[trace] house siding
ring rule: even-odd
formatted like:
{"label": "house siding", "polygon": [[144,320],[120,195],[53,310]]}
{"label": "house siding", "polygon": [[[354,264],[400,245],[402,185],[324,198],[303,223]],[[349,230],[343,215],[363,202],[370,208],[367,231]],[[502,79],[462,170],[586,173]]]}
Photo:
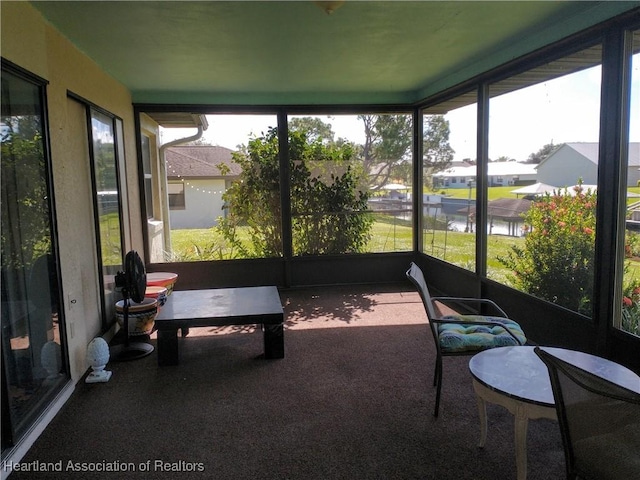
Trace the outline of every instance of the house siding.
{"label": "house siding", "polygon": [[[489,186],[516,186],[530,184],[536,182],[537,173],[534,165],[515,162],[492,162],[488,164],[488,182]],[[476,182],[476,173],[477,167],[473,166],[465,167],[454,167],[438,173],[434,174],[434,180],[437,179],[438,187],[451,188],[469,188],[469,182]]]}
{"label": "house siding", "polygon": [[564,145],[553,154],[539,164],[538,169],[537,181],[543,183],[559,187],[570,186],[577,184],[581,178],[583,184],[597,184],[597,164],[590,160],[568,145]]}
{"label": "house siding", "polygon": [[172,229],[186,229],[193,228],[204,229],[214,227],[218,222],[218,217],[224,216],[223,203],[222,196],[225,190],[225,179],[191,179],[185,182],[185,209],[170,209],[170,221]]}
{"label": "house siding", "polygon": [[[563,145],[559,149],[544,160],[538,167],[538,181],[559,187],[575,185],[581,178],[583,184],[592,185],[597,185],[598,155],[598,144],[591,142],[571,143]],[[633,142],[629,144],[627,173],[627,187],[637,186],[640,181],[640,142]]]}
{"label": "house siding", "polygon": [[635,142],[631,143],[630,142],[628,155],[629,161],[627,181],[627,186],[640,186],[640,142]]}

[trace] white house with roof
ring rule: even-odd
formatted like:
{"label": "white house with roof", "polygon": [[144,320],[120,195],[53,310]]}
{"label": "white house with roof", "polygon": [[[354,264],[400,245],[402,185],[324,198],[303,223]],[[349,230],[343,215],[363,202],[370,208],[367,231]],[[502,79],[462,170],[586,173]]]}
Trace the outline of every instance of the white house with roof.
{"label": "white house with roof", "polygon": [[[512,161],[510,162],[490,162],[488,165],[488,182],[489,186],[515,186],[531,184],[536,182],[536,165]],[[477,166],[455,166],[433,175],[439,186],[449,188],[467,188],[470,182],[476,182]]]}
{"label": "white house with roof", "polygon": [[[599,144],[595,142],[564,143],[537,166],[537,181],[560,187],[575,185],[581,178],[583,184],[597,184],[599,152]],[[634,142],[629,144],[627,186],[637,186],[640,181],[640,142]]]}
{"label": "white house with roof", "polygon": [[210,228],[216,225],[218,217],[225,216],[224,202],[222,196],[232,181],[238,178],[242,168],[236,163],[232,161],[232,150],[224,147],[199,145],[197,146],[176,146],[168,148],[166,154],[168,191],[170,215],[170,224],[172,229]]}

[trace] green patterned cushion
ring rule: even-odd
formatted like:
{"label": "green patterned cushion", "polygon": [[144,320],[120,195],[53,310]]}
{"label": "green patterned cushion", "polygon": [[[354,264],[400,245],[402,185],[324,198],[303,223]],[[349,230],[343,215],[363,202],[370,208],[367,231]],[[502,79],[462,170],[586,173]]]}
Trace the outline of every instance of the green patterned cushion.
{"label": "green patterned cushion", "polygon": [[466,322],[481,321],[497,322],[508,327],[511,332],[520,340],[520,344],[524,344],[526,340],[524,333],[518,323],[508,318],[477,315],[448,315],[441,318],[445,320],[450,319],[458,323],[446,323],[437,325],[439,336],[440,345],[443,352],[454,352],[475,351],[497,347],[518,345],[517,341],[503,328],[499,326],[466,324]]}

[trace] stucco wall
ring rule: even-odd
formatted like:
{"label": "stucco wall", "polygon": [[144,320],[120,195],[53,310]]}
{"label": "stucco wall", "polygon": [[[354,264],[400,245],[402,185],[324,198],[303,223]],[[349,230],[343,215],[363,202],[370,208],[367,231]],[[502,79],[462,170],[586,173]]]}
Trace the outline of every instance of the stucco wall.
{"label": "stucco wall", "polygon": [[[77,381],[87,370],[85,359],[86,346],[91,339],[102,332],[99,310],[99,289],[88,155],[86,125],[84,121],[84,110],[80,104],[68,98],[69,91],[121,118],[124,124],[128,210],[123,213],[131,231],[131,238],[125,238],[126,249],[134,248],[144,251],[140,215],[133,113],[130,92],[107,74],[49,25],[31,5],[25,2],[1,2],[1,53],[2,57],[48,81],[47,92],[50,141],[60,255],[66,326],[72,378]],[[72,297],[76,302],[72,309],[69,301]]]}

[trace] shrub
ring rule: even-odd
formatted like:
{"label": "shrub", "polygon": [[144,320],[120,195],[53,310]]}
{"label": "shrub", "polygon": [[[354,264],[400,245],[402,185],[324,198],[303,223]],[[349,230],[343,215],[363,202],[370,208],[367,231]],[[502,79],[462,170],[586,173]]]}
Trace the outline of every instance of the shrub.
{"label": "shrub", "polygon": [[566,189],[546,195],[534,203],[524,216],[524,226],[526,234],[524,246],[514,245],[505,257],[498,257],[498,261],[514,272],[509,278],[515,288],[581,313],[591,316],[593,291],[596,193],[585,189],[579,184],[572,193]]}
{"label": "shrub", "polygon": [[[305,131],[289,131],[289,162],[293,252],[297,255],[358,253],[363,251],[371,237],[373,218],[367,207],[368,195],[361,166],[354,159],[355,154],[353,145],[346,143],[323,142],[321,138],[313,138]],[[234,160],[243,168],[240,180],[234,183],[226,192],[223,197],[230,207],[228,216],[221,220],[217,228],[241,258],[283,256],[282,241],[279,151],[277,129],[272,129],[264,136],[252,139],[245,151],[234,154]],[[238,233],[238,226],[248,227],[249,242],[242,241]]]}
{"label": "shrub", "polygon": [[622,330],[629,332],[636,335],[640,335],[640,283],[634,279],[626,282],[623,288],[622,311]]}

